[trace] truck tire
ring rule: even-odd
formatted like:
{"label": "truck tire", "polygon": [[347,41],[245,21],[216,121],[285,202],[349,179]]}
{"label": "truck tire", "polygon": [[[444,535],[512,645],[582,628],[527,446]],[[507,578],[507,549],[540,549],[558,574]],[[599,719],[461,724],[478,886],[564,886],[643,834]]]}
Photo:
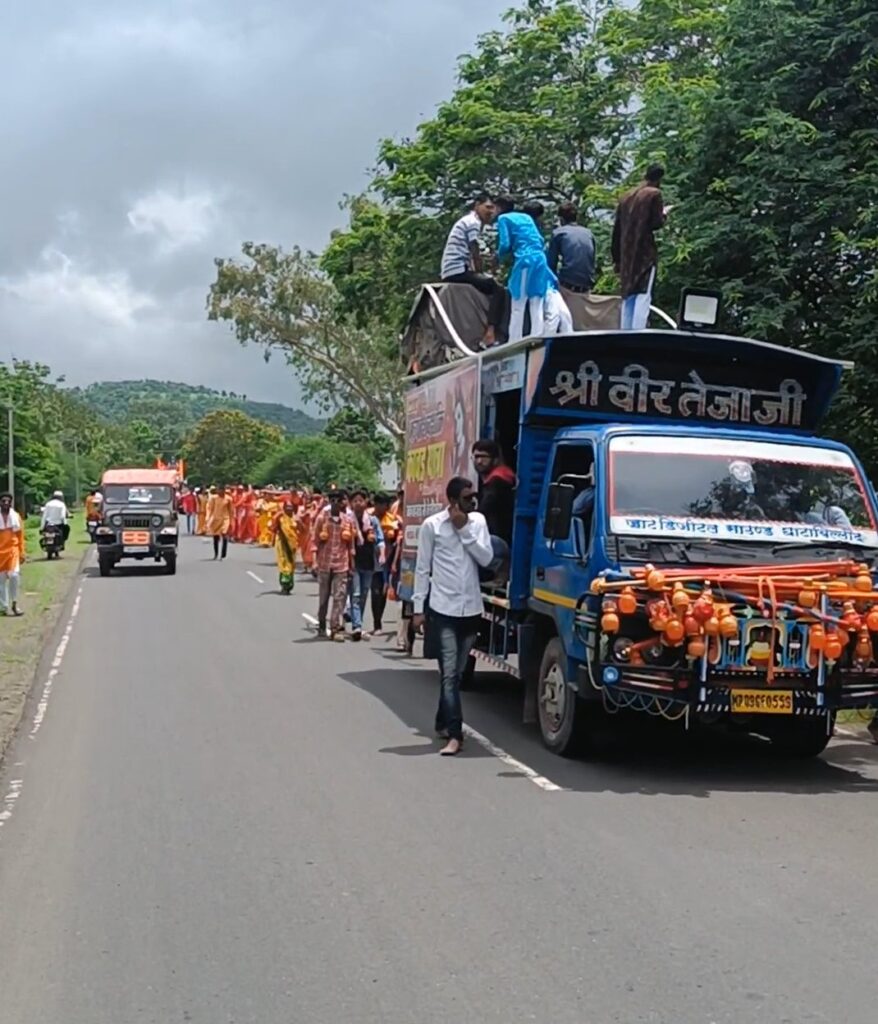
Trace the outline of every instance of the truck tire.
{"label": "truck tire", "polygon": [[101,577],[109,577],[113,567],[113,561],[108,557],[99,556],[98,562],[99,568],[99,573]]}
{"label": "truck tire", "polygon": [[177,556],[176,552],[165,554],[165,573],[168,575],[176,575]]}
{"label": "truck tire", "polygon": [[582,749],[584,737],[584,709],[578,695],[568,684],[566,676],[566,657],[562,642],[558,637],[553,637],[546,645],[540,667],[537,688],[537,705],[540,730],[544,745],[550,750],[562,756],[572,756]]}
{"label": "truck tire", "polygon": [[777,752],[786,757],[803,759],[817,757],[824,751],[831,737],[834,724],[834,714],[828,728],[824,717],[812,718],[796,718],[774,725],[768,733],[772,746]]}

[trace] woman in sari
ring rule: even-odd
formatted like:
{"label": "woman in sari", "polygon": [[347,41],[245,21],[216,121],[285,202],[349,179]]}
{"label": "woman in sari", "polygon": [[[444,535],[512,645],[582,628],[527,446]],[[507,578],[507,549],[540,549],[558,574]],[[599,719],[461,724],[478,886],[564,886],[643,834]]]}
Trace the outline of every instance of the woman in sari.
{"label": "woman in sari", "polygon": [[279,574],[279,581],[282,594],[290,594],[294,587],[296,563],[296,553],[298,546],[298,532],[294,506],[290,500],[286,500],[279,515],[274,520],[272,531]]}
{"label": "woman in sari", "polygon": [[267,491],[263,491],[258,494],[255,506],[257,541],[259,547],[270,547],[272,542],[271,531],[272,522],[277,513],[278,509],[273,499],[273,494]]}

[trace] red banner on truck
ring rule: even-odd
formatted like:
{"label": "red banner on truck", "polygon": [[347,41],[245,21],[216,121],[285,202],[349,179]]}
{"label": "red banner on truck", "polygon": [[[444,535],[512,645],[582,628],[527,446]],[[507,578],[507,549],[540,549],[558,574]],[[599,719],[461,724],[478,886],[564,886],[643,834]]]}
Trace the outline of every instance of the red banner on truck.
{"label": "red banner on truck", "polygon": [[418,531],[423,520],[446,507],[445,486],[453,476],[474,477],[470,450],[478,435],[479,366],[475,361],[418,385],[406,394],[405,525],[399,592],[404,601],[410,599],[413,588]]}

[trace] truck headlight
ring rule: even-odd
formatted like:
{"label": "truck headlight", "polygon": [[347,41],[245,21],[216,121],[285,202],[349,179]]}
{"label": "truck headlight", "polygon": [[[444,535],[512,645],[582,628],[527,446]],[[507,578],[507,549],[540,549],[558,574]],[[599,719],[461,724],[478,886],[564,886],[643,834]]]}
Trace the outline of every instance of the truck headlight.
{"label": "truck headlight", "polygon": [[158,528],[162,526],[163,520],[162,516],[158,515],[152,515],[151,522],[153,527]]}
{"label": "truck headlight", "polygon": [[111,524],[117,527],[121,526],[123,522],[122,516],[117,514],[112,516],[111,516],[110,520]]}

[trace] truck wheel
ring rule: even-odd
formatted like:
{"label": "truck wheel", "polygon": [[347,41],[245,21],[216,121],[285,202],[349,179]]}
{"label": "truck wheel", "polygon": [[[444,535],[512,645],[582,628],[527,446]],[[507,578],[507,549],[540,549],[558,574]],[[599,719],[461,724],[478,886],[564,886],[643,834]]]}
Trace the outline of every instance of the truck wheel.
{"label": "truck wheel", "polygon": [[819,756],[825,749],[831,737],[835,717],[834,713],[828,727],[825,717],[811,718],[799,718],[773,725],[768,734],[773,747],[782,755],[793,758],[811,758]]}
{"label": "truck wheel", "polygon": [[176,552],[165,555],[165,573],[168,575],[176,575],[176,569],[177,557]]}
{"label": "truck wheel", "polygon": [[109,577],[113,567],[113,563],[111,559],[107,557],[99,557],[98,563],[99,565],[99,572],[101,577]]}
{"label": "truck wheel", "polygon": [[540,667],[537,689],[538,716],[542,740],[548,749],[562,756],[572,756],[581,748],[583,739],[583,708],[576,692],[568,685],[565,668],[566,658],[561,640],[555,636],[547,643]]}

